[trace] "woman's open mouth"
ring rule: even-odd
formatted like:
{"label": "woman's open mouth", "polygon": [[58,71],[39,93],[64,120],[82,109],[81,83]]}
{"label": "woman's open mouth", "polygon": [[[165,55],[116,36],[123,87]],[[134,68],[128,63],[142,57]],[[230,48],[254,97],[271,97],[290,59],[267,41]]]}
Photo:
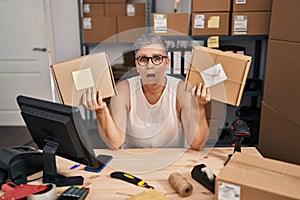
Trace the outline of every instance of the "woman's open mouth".
{"label": "woman's open mouth", "polygon": [[149,78],[155,78],[155,74],[147,74],[146,77]]}

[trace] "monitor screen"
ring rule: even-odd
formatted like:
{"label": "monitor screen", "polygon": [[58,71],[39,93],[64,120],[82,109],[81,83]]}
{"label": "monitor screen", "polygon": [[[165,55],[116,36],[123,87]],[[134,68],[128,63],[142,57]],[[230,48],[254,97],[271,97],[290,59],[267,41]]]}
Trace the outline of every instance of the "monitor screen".
{"label": "monitor screen", "polygon": [[68,182],[58,183],[60,180],[50,180],[53,179],[59,179],[59,177],[56,173],[55,154],[65,158],[85,165],[92,171],[96,171],[103,168],[106,164],[98,160],[95,155],[83,120],[79,108],[34,98],[21,95],[17,97],[17,102],[21,110],[21,114],[30,133],[34,141],[39,148],[43,150],[44,158],[44,173],[43,182],[56,182],[56,184],[73,185]]}

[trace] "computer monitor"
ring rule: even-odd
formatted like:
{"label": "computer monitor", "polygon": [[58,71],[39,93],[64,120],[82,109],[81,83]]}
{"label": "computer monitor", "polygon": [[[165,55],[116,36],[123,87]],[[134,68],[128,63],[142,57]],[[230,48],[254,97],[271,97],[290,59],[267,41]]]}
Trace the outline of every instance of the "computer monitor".
{"label": "computer monitor", "polygon": [[96,158],[83,120],[79,108],[34,98],[21,95],[17,97],[17,102],[21,110],[21,114],[30,133],[35,143],[37,144],[38,148],[43,150],[43,160],[44,164],[43,179],[43,183],[54,183],[58,186],[77,185],[83,185],[83,177],[79,176],[71,177],[67,177],[57,174],[57,170],[55,156],[58,155],[67,159],[86,165],[88,170],[93,171],[100,171],[112,157],[107,155],[100,155]]}

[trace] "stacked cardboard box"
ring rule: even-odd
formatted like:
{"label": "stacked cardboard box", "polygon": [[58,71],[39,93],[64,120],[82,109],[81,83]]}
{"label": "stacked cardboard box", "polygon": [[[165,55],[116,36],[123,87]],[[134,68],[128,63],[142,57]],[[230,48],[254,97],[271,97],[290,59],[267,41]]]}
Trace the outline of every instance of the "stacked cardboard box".
{"label": "stacked cardboard box", "polygon": [[231,35],[268,35],[272,5],[272,0],[253,0],[249,1],[243,0],[233,0],[233,6],[231,15]]}
{"label": "stacked cardboard box", "polygon": [[284,1],[278,0],[273,0],[272,14],[271,19],[268,49],[266,72],[262,110],[261,123],[259,141],[259,148],[263,155],[269,157],[281,160],[300,164],[300,147],[299,143],[300,139],[300,94],[299,89],[300,84],[299,80],[300,68],[299,69],[300,61],[299,53],[300,51],[300,21],[298,20],[300,17],[300,0],[288,0]]}
{"label": "stacked cardboard box", "polygon": [[83,43],[115,42],[132,42],[140,35],[146,33],[144,32],[138,31],[138,33],[132,32],[135,34],[123,34],[119,38],[117,34],[125,31],[143,27],[145,27],[146,22],[145,15],[145,3],[126,3],[126,0],[84,0],[83,5],[83,17],[82,21]]}
{"label": "stacked cardboard box", "polygon": [[152,16],[152,32],[161,35],[189,35],[189,27],[188,20],[189,22],[189,17],[188,13],[153,13]]}
{"label": "stacked cardboard box", "polygon": [[195,36],[200,35],[229,35],[229,22],[230,0],[193,0],[192,2],[191,31],[191,35]]}

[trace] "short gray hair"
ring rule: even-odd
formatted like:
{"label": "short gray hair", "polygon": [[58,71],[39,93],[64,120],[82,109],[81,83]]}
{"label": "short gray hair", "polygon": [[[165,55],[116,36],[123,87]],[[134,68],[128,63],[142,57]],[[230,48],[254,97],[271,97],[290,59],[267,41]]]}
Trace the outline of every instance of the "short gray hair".
{"label": "short gray hair", "polygon": [[136,54],[138,50],[148,45],[153,44],[159,44],[166,53],[168,52],[167,46],[164,40],[158,35],[151,33],[150,34],[146,34],[141,36],[134,42],[133,46],[133,50],[134,50]]}

